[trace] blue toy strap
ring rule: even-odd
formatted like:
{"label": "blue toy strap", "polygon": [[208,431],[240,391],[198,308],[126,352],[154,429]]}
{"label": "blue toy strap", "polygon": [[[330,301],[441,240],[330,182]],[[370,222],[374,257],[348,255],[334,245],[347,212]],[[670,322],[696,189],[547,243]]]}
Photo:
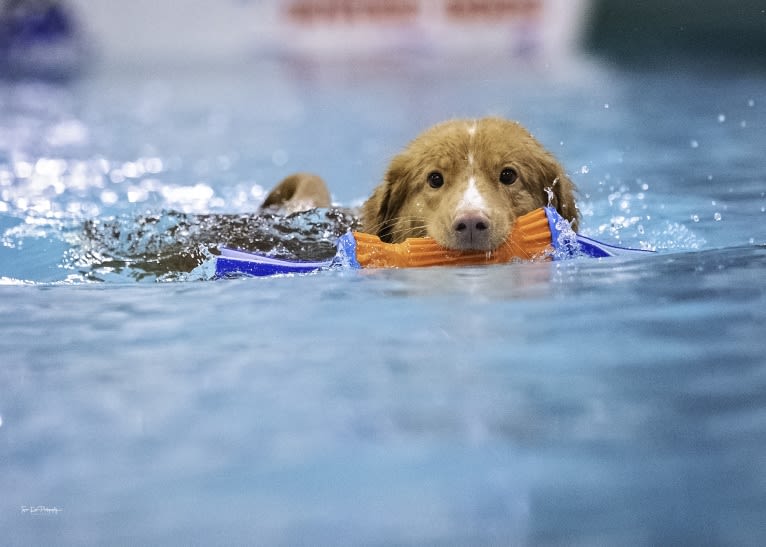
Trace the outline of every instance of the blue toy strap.
{"label": "blue toy strap", "polygon": [[580,249],[580,253],[587,256],[596,258],[605,257],[644,254],[652,254],[654,251],[630,248],[617,246],[597,241],[577,233],[577,239]]}
{"label": "blue toy strap", "polygon": [[356,240],[351,232],[347,232],[338,239],[337,244],[337,253],[332,262],[333,266],[337,265],[337,266],[355,269],[360,269],[361,267],[356,257],[357,251],[357,245]]}
{"label": "blue toy strap", "polygon": [[329,261],[309,262],[292,260],[278,259],[262,255],[221,247],[221,255],[216,258],[216,278],[231,277],[240,275],[263,276],[269,276],[283,274],[301,274],[310,273],[333,267],[360,269],[360,265],[356,258],[357,243],[352,233],[346,233],[337,240],[337,251],[335,257]]}
{"label": "blue toy strap", "polygon": [[310,273],[331,266],[331,261],[311,262],[284,260],[226,248],[221,248],[221,255],[216,258],[216,277],[231,277],[239,275],[266,276],[295,273]]}
{"label": "blue toy strap", "polygon": [[595,258],[652,253],[652,251],[622,247],[600,242],[572,231],[570,223],[565,219],[552,207],[544,207],[548,219],[551,236],[551,242],[554,249],[554,259],[571,258],[578,256],[585,256]]}
{"label": "blue toy strap", "polygon": [[572,230],[569,222],[561,216],[555,208],[549,206],[544,208],[548,221],[551,238],[551,243],[554,249],[553,258],[556,260],[577,257],[580,251],[580,247],[577,234]]}

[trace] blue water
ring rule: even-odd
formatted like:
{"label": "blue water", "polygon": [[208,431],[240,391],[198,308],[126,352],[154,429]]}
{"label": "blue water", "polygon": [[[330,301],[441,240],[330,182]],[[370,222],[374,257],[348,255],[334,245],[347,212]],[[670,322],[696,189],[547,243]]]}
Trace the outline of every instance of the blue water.
{"label": "blue water", "polygon": [[[524,545],[762,545],[766,539],[766,228],[766,75],[724,70],[639,73],[575,61],[551,66],[361,63],[354,66],[287,62],[158,74],[104,69],[69,83],[0,82],[0,516],[3,544]],[[389,158],[422,129],[445,118],[490,114],[518,119],[561,159],[580,188],[584,233],[605,240],[659,251],[641,258],[510,264],[490,267],[321,273],[313,276],[211,281],[207,215],[248,215],[273,183],[293,171],[312,170],[328,179],[340,210],[353,210],[377,183]],[[349,220],[330,210],[307,217],[269,219],[253,233],[274,253],[309,254]],[[151,262],[166,251],[170,261]]]}

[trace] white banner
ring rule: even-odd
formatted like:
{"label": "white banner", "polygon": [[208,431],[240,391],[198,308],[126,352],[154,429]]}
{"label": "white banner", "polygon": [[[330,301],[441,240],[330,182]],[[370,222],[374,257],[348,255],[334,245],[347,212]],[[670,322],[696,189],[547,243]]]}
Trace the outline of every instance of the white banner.
{"label": "white banner", "polygon": [[69,0],[93,46],[104,58],[144,62],[171,60],[233,60],[254,55],[292,53],[316,55],[344,55],[407,52],[493,51],[514,56],[558,56],[570,52],[576,45],[587,14],[588,0],[291,0],[285,1],[245,0]]}

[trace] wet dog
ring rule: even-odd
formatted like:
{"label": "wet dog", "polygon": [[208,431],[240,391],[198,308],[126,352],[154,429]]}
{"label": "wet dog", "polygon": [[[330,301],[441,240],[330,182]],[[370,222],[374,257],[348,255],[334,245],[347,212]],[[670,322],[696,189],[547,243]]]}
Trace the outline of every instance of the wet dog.
{"label": "wet dog", "polygon": [[[452,120],[437,125],[423,132],[392,160],[382,181],[361,208],[362,231],[379,235],[383,241],[396,243],[410,237],[430,236],[443,246],[451,249],[491,251],[501,245],[512,228],[516,218],[543,206],[552,206],[577,229],[579,215],[575,205],[575,188],[556,159],[519,123],[498,118],[485,118],[477,120]],[[282,181],[268,196],[263,205],[292,211],[330,205],[329,193],[323,181],[312,174],[295,174]]]}

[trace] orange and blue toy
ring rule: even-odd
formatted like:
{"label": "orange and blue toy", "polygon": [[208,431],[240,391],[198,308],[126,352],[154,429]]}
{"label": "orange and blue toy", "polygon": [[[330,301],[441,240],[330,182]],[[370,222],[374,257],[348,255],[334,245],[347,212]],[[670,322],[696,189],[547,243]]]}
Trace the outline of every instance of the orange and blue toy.
{"label": "orange and blue toy", "polygon": [[346,268],[400,268],[461,265],[482,265],[506,263],[515,260],[551,259],[557,260],[581,256],[601,258],[629,254],[644,254],[650,251],[620,247],[600,242],[574,232],[567,221],[552,207],[545,207],[533,211],[517,219],[511,232],[503,244],[492,252],[451,250],[443,247],[430,237],[406,239],[403,243],[384,243],[378,236],[357,232],[349,232],[338,239],[338,251],[332,260],[320,262],[308,262],[279,259],[242,251],[222,248],[220,256],[216,258],[216,277],[230,277],[243,275],[258,276],[309,273],[327,269]]}

